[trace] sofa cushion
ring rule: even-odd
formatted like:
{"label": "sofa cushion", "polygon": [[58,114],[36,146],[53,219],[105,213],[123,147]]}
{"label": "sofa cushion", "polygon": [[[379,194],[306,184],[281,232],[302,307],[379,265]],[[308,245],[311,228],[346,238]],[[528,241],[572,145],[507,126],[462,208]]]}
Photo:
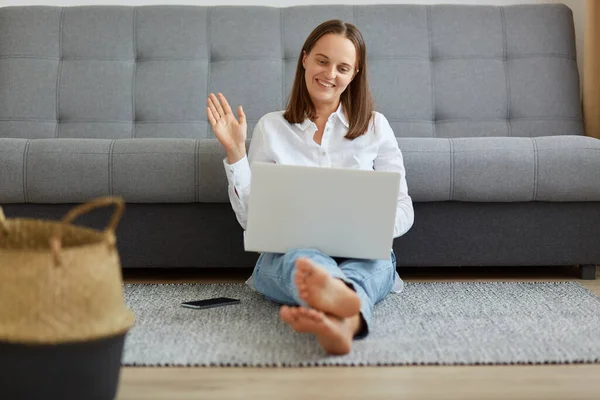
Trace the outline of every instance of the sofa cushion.
{"label": "sofa cushion", "polygon": [[449,200],[479,202],[558,201],[600,201],[600,176],[597,172],[600,167],[600,141],[591,137],[571,136],[551,136],[530,138],[501,138],[497,137],[424,139],[420,138],[402,138],[398,140],[404,156],[409,193],[415,201],[445,201]]}
{"label": "sofa cushion", "polygon": [[[128,202],[140,203],[215,202],[228,203],[226,178],[222,163],[225,153],[216,139],[121,139],[117,140],[99,139],[0,139],[0,203],[58,203],[83,202],[93,197],[108,194],[123,195]],[[514,202],[525,201],[600,201],[600,140],[579,136],[551,136],[531,138],[399,138],[398,142],[403,152],[409,192],[414,201]]]}
{"label": "sofa cushion", "polygon": [[41,139],[33,140],[0,138],[0,203],[59,203],[84,202],[95,196],[108,195],[122,195],[129,202],[147,203],[208,202],[228,202],[226,187],[227,183],[222,161],[226,154],[217,140],[168,139]]}

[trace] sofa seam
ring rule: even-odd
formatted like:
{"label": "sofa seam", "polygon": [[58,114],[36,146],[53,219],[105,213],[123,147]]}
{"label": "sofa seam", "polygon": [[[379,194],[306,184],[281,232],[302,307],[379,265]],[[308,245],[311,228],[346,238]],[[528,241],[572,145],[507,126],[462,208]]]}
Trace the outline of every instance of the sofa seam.
{"label": "sofa seam", "polygon": [[450,161],[450,187],[449,200],[453,201],[454,195],[454,145],[453,140],[452,138],[448,138],[450,147],[450,153],[449,151]]}
{"label": "sofa seam", "polygon": [[427,7],[427,24],[428,34],[429,56],[430,75],[431,87],[431,120],[430,120],[432,128],[432,137],[435,138],[437,137],[436,128],[436,120],[435,97],[435,74],[433,60],[433,36],[431,24],[431,7],[429,4]]}
{"label": "sofa seam", "polygon": [[539,175],[539,154],[537,144],[535,137],[531,137],[534,153],[534,169],[533,196],[532,201],[536,201],[538,195]]}
{"label": "sofa seam", "polygon": [[[509,60],[531,58],[561,58],[576,61],[576,58],[566,54],[556,53],[531,53],[508,57]],[[158,61],[167,61],[171,62],[190,61],[206,62],[211,60],[207,59],[194,57],[145,57],[137,59],[137,62]],[[473,56],[465,55],[457,56],[439,56],[432,59],[437,60],[502,60],[503,57],[474,55]],[[79,57],[64,57],[63,60],[74,61],[126,61],[130,62],[136,60],[128,58]],[[401,56],[397,55],[393,56],[375,55],[369,57],[369,60],[389,59],[396,60],[428,60],[428,57],[410,56]],[[278,61],[279,59],[275,57],[257,56],[243,56],[239,57],[228,57],[212,60],[217,62],[253,59],[268,60]],[[42,56],[21,54],[16,54],[12,55],[0,55],[0,59],[17,58],[32,58],[39,59],[58,60],[59,57]]]}
{"label": "sofa seam", "polygon": [[[211,71],[212,61],[212,51],[211,28],[211,16],[212,6],[208,6],[206,14],[206,25],[207,49],[207,66],[206,95],[206,99],[207,103],[210,95]],[[207,120],[205,136],[207,138],[211,137],[210,136],[210,124],[207,116]]]}
{"label": "sofa seam", "polygon": [[55,116],[56,120],[56,124],[54,136],[55,139],[59,137],[60,125],[60,79],[62,71],[63,59],[63,47],[62,38],[63,34],[64,14],[64,7],[62,7],[61,12],[59,26],[59,57],[56,86],[56,111]]}
{"label": "sofa seam", "polygon": [[137,17],[138,7],[134,7],[133,12],[132,30],[133,40],[133,63],[132,82],[131,86],[132,90],[132,110],[131,108],[132,116],[131,114],[132,119],[131,138],[136,138],[136,108],[135,89],[137,70],[137,57],[138,53],[137,40]]}
{"label": "sofa seam", "polygon": [[199,177],[200,173],[199,168],[200,170],[199,155],[199,146],[200,142],[197,138],[196,140],[194,154],[194,185],[195,191],[194,189],[195,202],[199,202]]}
{"label": "sofa seam", "polygon": [[[188,152],[160,152],[156,151],[154,152],[119,152],[118,155],[181,155],[185,155],[189,156],[191,154]],[[62,151],[46,151],[42,150],[35,153],[36,154],[69,154],[84,155],[82,154],[95,155],[110,154],[110,151],[102,152],[84,152]],[[111,139],[111,141],[120,140],[118,139]],[[29,140],[39,140],[37,139],[26,139]]]}
{"label": "sofa seam", "polygon": [[[438,120],[438,122],[500,122],[505,119],[499,118],[483,118],[479,119],[465,118],[446,118]],[[558,120],[562,120],[576,122],[580,122],[580,119],[576,117],[541,117],[522,117],[510,118],[517,120],[542,120],[544,121],[549,120],[553,121]],[[390,117],[389,120],[412,120],[409,118],[396,118]],[[428,121],[426,120],[420,120],[423,121]]]}
{"label": "sofa seam", "polygon": [[31,141],[31,139],[27,139],[24,149],[23,158],[23,191],[24,203],[28,203],[29,199],[27,187],[28,187],[27,165],[28,163],[28,154]]}
{"label": "sofa seam", "polygon": [[[160,152],[156,151],[152,152],[133,152],[119,152],[118,155],[152,155],[159,154],[163,155],[167,154],[172,155],[188,155],[191,153],[182,151],[174,152]],[[84,152],[62,151],[51,151],[39,150],[34,154],[79,154],[77,155],[88,154],[93,155],[110,154],[107,152]],[[406,153],[448,153],[444,150],[412,150],[403,148],[401,152]],[[474,153],[480,153],[482,149],[463,150],[457,151],[455,148],[452,150],[453,154]],[[579,147],[575,147],[574,150],[600,151],[600,148]],[[561,149],[555,148],[544,149],[546,151],[562,151]],[[8,151],[0,151],[0,153],[13,153]],[[441,139],[450,140],[454,138],[438,138]],[[486,151],[497,150],[487,148]],[[27,140],[41,140],[39,139],[24,139]],[[120,139],[109,139],[112,140],[122,140]]]}
{"label": "sofa seam", "polygon": [[512,137],[511,112],[511,94],[509,77],[508,68],[508,59],[507,61],[508,53],[507,37],[506,28],[506,23],[505,12],[504,7],[499,7],[500,11],[501,23],[503,34],[503,63],[505,75],[506,85],[506,93],[507,97],[506,108],[507,133],[508,137]]}
{"label": "sofa seam", "polygon": [[[510,119],[517,121],[534,121],[538,120],[545,121],[565,121],[581,123],[581,119],[577,117],[515,117]],[[438,119],[435,123],[466,122],[504,122],[505,118],[483,118],[479,119],[465,118],[446,118],[444,119]],[[65,120],[61,123],[85,123],[130,124],[131,120],[109,120],[87,119],[72,119]],[[141,120],[137,124],[158,124],[162,123],[169,124],[175,124],[206,123],[206,120]],[[55,119],[39,118],[0,117],[0,121],[40,122],[52,123],[57,121]],[[431,120],[427,119],[392,117],[385,117],[390,121],[410,122],[419,123],[431,123]],[[247,121],[256,122],[260,119],[247,119]],[[575,135],[578,136],[585,136],[583,135]]]}
{"label": "sofa seam", "polygon": [[[468,149],[457,151],[455,148],[453,151],[454,154],[475,153],[479,153],[482,151],[511,150],[515,149],[505,149],[489,148],[484,149]],[[443,150],[412,150],[403,148],[401,153],[447,153]],[[575,147],[574,150],[581,150],[600,151],[600,148]],[[562,149],[553,148],[555,149],[542,149],[549,151],[557,151]],[[533,139],[530,137],[522,137],[522,139]],[[450,139],[449,137],[445,139]],[[138,152],[134,154],[139,154]]]}
{"label": "sofa seam", "polygon": [[[205,120],[197,119],[182,120],[172,119],[148,119],[139,121],[140,124],[168,124],[179,123],[186,124],[206,122]],[[534,117],[513,117],[514,120],[530,121],[534,120],[553,121],[562,121],[581,122],[581,118],[577,117],[562,117],[540,116]],[[503,118],[446,118],[442,119],[438,119],[438,122],[500,122],[504,120]],[[75,123],[96,122],[110,124],[127,124],[132,122],[129,120],[113,120],[91,119],[73,119],[63,120],[64,124]],[[56,119],[44,118],[12,117],[0,117],[0,121],[46,122],[56,122]],[[418,118],[390,117],[385,116],[388,120],[393,121],[426,122],[431,122],[431,120]],[[258,121],[258,119],[248,119],[248,121]]]}
{"label": "sofa seam", "polygon": [[113,196],[113,181],[114,167],[113,163],[114,159],[113,157],[114,151],[114,145],[116,141],[116,139],[112,139],[110,145],[109,144],[108,157],[108,190],[109,196]]}

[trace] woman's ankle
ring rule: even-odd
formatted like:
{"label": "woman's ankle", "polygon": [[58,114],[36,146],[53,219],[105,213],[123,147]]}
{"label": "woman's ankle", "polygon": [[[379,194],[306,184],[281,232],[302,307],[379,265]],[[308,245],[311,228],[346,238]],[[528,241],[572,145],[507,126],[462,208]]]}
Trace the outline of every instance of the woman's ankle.
{"label": "woman's ankle", "polygon": [[351,330],[353,337],[357,335],[358,333],[362,332],[363,328],[364,328],[362,319],[360,313],[348,318],[348,322],[350,325]]}

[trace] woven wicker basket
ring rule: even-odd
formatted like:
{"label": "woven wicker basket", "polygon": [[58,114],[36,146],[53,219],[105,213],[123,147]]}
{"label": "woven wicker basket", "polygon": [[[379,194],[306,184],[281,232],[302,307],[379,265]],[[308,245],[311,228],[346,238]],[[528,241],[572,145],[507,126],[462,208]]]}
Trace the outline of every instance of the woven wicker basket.
{"label": "woven wicker basket", "polygon": [[[30,219],[6,219],[0,207],[0,378],[1,398],[37,400],[47,399],[76,400],[87,399],[112,400],[117,394],[125,336],[134,323],[133,313],[125,307],[121,267],[116,247],[115,230],[124,209],[124,200],[117,197],[102,197],[74,208],[59,222]],[[102,231],[71,225],[74,218],[95,208],[112,205],[117,206],[107,229]]]}
{"label": "woven wicker basket", "polygon": [[[31,219],[6,219],[0,207],[0,341],[16,343],[52,344],[100,339],[121,334],[129,330],[134,322],[134,315],[124,304],[122,273],[116,245],[115,231],[124,209],[124,200],[118,197],[102,197],[73,208],[60,222]],[[95,208],[112,205],[117,207],[106,230],[100,231],[70,224],[74,218]]]}

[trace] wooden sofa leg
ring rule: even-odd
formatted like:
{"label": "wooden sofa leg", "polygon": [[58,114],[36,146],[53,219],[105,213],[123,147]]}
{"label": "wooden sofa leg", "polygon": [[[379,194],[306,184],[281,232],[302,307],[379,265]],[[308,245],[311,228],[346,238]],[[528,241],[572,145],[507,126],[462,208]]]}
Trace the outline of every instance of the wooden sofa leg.
{"label": "wooden sofa leg", "polygon": [[596,265],[594,264],[581,264],[583,265],[579,265],[579,271],[580,279],[585,280],[595,280],[596,278]]}

